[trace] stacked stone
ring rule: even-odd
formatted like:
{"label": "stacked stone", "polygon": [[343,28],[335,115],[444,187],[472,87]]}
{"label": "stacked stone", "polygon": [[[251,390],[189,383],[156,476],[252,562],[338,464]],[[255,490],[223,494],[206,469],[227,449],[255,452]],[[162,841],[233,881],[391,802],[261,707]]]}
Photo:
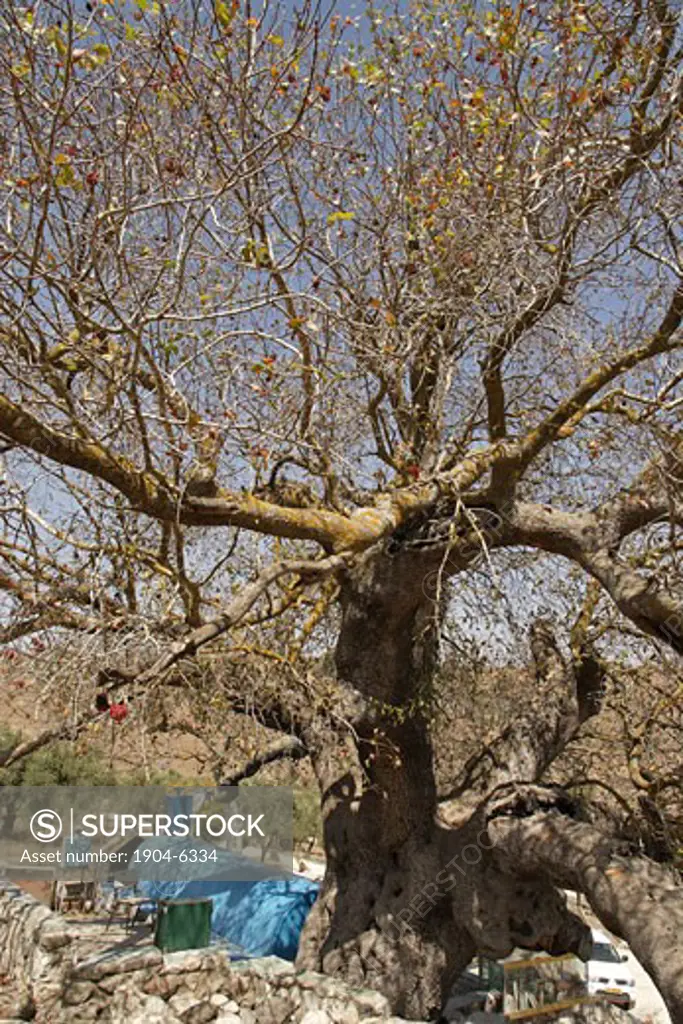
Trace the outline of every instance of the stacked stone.
{"label": "stacked stone", "polygon": [[61,1002],[63,975],[71,963],[73,935],[68,925],[45,906],[14,885],[0,880],[0,978],[7,979],[0,986],[0,1014],[6,1018],[32,1019],[38,1006],[48,1014]]}
{"label": "stacked stone", "polygon": [[69,1007],[68,1024],[102,1020],[116,1024],[283,1024],[290,1021],[306,1024],[357,1024],[392,1020],[386,999],[374,991],[352,989],[324,975],[296,970],[292,964],[274,957],[229,962],[225,954],[208,950],[163,955],[153,947],[131,953],[93,958],[74,966],[64,990],[64,1003]]}

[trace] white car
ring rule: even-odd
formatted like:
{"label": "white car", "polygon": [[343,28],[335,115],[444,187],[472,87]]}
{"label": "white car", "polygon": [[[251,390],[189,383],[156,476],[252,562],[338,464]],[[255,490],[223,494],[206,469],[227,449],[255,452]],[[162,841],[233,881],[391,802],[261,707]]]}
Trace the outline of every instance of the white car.
{"label": "white car", "polygon": [[628,957],[619,953],[607,935],[597,930],[592,930],[593,948],[590,960],[586,963],[589,995],[604,995],[609,1002],[626,1010],[632,1009],[635,1002],[635,979],[626,963]]}

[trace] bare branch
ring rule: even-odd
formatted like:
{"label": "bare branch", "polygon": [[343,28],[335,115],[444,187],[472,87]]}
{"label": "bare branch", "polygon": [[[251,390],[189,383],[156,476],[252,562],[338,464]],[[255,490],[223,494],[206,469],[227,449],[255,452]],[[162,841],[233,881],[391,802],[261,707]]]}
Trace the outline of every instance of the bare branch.
{"label": "bare branch", "polygon": [[[130,693],[134,695],[159,679],[182,658],[196,654],[197,650],[238,624],[273,582],[287,575],[295,575],[309,580],[323,577],[338,570],[344,563],[344,557],[334,556],[320,561],[305,560],[275,563],[263,571],[257,579],[243,588],[221,615],[194,630],[186,637],[174,644],[149,667],[135,675],[127,676],[123,681]],[[87,726],[100,717],[101,712],[93,709],[72,723],[46,730],[6,752],[2,759],[1,766],[8,766],[52,742],[64,738],[73,738],[82,732]]]}
{"label": "bare branch", "polygon": [[220,782],[221,786],[237,786],[241,782],[257,774],[263,767],[284,759],[297,760],[307,757],[308,753],[303,743],[296,736],[282,738],[265,750],[259,753],[252,758],[238,770],[232,773]]}
{"label": "bare branch", "polygon": [[491,743],[468,760],[447,795],[443,796],[440,803],[440,814],[448,820],[451,811],[460,817],[473,810],[496,787],[512,782],[536,782],[576,734],[581,724],[600,711],[604,671],[598,659],[591,652],[583,651],[580,659],[574,665],[566,665],[559,651],[556,640],[547,623],[538,620],[531,630],[531,645],[536,667],[536,689],[528,709],[506,727]]}

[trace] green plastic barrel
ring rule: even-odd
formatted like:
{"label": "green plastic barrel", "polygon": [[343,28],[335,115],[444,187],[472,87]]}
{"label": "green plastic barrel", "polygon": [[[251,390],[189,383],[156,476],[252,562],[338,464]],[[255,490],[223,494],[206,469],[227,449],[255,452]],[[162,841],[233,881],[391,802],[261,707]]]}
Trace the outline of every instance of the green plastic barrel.
{"label": "green plastic barrel", "polygon": [[203,948],[210,944],[212,902],[207,899],[185,899],[183,900],[160,900],[158,904],[155,937],[155,945],[164,952]]}

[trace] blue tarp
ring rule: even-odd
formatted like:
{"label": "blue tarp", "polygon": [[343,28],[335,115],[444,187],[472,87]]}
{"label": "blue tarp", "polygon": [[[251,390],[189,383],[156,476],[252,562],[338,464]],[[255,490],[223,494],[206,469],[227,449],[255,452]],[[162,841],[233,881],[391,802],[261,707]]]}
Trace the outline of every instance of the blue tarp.
{"label": "blue tarp", "polygon": [[180,889],[177,883],[171,883],[175,890],[172,895],[167,891],[159,892],[165,883],[140,883],[144,894],[156,898],[211,898],[213,905],[211,927],[214,934],[254,956],[273,955],[294,961],[303,925],[318,894],[318,884],[303,878],[292,877],[243,882],[213,882],[201,881],[189,882]]}
{"label": "blue tarp", "polygon": [[[254,863],[249,861],[247,874],[252,874],[252,880],[141,881],[135,887],[138,892],[153,899],[175,899],[210,898],[213,904],[211,926],[213,935],[253,956],[273,955],[290,960],[295,960],[301,931],[319,890],[319,883],[294,875],[253,878]],[[240,873],[240,857],[220,851],[221,866],[227,875]]]}

